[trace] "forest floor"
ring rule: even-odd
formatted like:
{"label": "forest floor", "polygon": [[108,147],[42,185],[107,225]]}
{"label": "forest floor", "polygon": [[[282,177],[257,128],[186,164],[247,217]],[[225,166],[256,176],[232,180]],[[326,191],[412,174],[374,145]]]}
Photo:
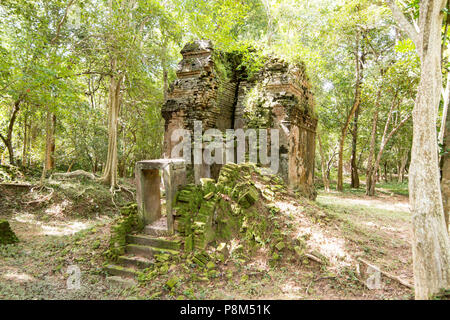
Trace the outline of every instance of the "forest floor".
{"label": "forest floor", "polygon": [[[110,228],[117,210],[106,187],[101,186],[94,182],[59,182],[47,189],[38,191],[25,188],[0,187],[0,219],[7,219],[20,240],[19,244],[0,247],[0,299],[259,299],[413,299],[413,291],[393,280],[385,279],[381,290],[368,290],[356,277],[357,257],[362,258],[409,283],[413,282],[410,237],[410,218],[406,185],[380,185],[376,197],[366,197],[362,188],[358,190],[346,188],[344,193],[319,191],[316,202],[296,198],[293,194],[287,193],[277,198],[275,203],[289,222],[289,228],[295,234],[308,239],[309,249],[319,252],[330,262],[324,265],[311,261],[285,260],[273,266],[257,255],[250,257],[245,261],[241,259],[231,259],[217,266],[217,276],[213,278],[192,280],[189,275],[196,270],[185,271],[179,266],[171,267],[168,272],[147,283],[127,289],[110,286],[105,277],[103,252],[108,248]],[[81,268],[81,290],[67,290],[68,268],[71,264]],[[169,290],[166,284],[168,279],[176,273],[179,280],[174,289]],[[125,203],[130,199],[123,195],[114,199],[117,205]]]}

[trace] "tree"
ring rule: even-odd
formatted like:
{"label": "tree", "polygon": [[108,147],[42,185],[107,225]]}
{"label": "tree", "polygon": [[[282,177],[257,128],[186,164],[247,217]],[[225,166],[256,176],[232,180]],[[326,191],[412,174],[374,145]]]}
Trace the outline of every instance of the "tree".
{"label": "tree", "polygon": [[409,171],[409,181],[410,203],[413,219],[413,263],[416,299],[427,299],[443,288],[450,288],[450,240],[446,229],[439,178],[436,121],[442,83],[441,68],[441,40],[443,13],[447,0],[420,0],[418,21],[415,21],[416,28],[399,8],[394,0],[386,0],[397,23],[408,35],[414,43],[421,62],[421,69],[420,80],[413,112],[413,142],[411,154],[411,163]]}
{"label": "tree", "polygon": [[341,130],[341,136],[339,142],[338,172],[337,189],[339,191],[343,191],[343,160],[344,146],[345,140],[350,123],[353,117],[359,108],[361,101],[361,96],[362,76],[363,78],[362,69],[363,63],[362,65],[360,58],[360,42],[361,32],[359,29],[356,31],[355,44],[355,53],[354,51],[356,68],[355,75],[355,80],[356,78],[355,87],[354,101],[352,107],[347,115],[347,117]]}

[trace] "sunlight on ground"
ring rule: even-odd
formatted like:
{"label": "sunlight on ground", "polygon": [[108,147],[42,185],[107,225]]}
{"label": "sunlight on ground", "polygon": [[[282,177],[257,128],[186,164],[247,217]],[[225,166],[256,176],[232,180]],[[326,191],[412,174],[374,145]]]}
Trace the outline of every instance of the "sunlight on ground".
{"label": "sunlight on ground", "polygon": [[52,206],[45,210],[45,213],[49,215],[56,216],[63,216],[64,210],[71,205],[71,202],[65,200],[60,203],[54,203]]}
{"label": "sunlight on ground", "polygon": [[401,232],[405,231],[402,229],[386,226],[384,226],[374,223],[370,221],[368,222],[361,222],[364,224],[370,227],[375,228],[382,230],[393,232]]}
{"label": "sunlight on ground", "polygon": [[346,250],[346,243],[344,238],[340,238],[334,237],[329,234],[324,233],[320,228],[310,227],[305,227],[301,226],[296,229],[299,231],[299,236],[304,235],[309,235],[308,243],[308,247],[309,251],[317,251],[321,254],[327,257],[332,266],[340,268],[341,267],[350,266],[353,260]]}
{"label": "sunlight on ground", "polygon": [[321,195],[318,197],[328,200],[332,200],[334,203],[340,200],[344,202],[349,205],[354,205],[363,206],[369,208],[374,208],[384,210],[398,211],[405,212],[410,212],[409,204],[407,200],[403,201],[398,200],[394,201],[385,199],[380,200],[376,199],[369,199],[359,198],[359,199],[347,197],[343,198],[333,196]]}
{"label": "sunlight on ground", "polygon": [[282,285],[281,289],[282,293],[286,295],[287,296],[283,298],[290,299],[301,299],[303,298],[303,294],[302,294],[305,289],[301,286],[299,286],[294,282],[288,282],[283,285]]}
{"label": "sunlight on ground", "polygon": [[352,260],[345,249],[345,239],[333,237],[331,234],[324,233],[323,229],[318,226],[314,225],[305,217],[301,207],[292,202],[287,202],[279,201],[274,203],[280,208],[283,214],[293,216],[300,223],[296,223],[297,227],[296,229],[298,238],[304,236],[309,237],[308,241],[308,250],[313,251],[317,251],[329,259],[329,262],[334,266],[339,267],[348,266]]}
{"label": "sunlight on ground", "polygon": [[41,230],[40,234],[45,235],[53,235],[57,236],[72,235],[82,230],[87,229],[92,226],[95,222],[81,222],[77,221],[63,222],[54,221],[46,223],[41,221],[36,220],[35,216],[27,213],[22,213],[24,214],[19,214],[13,219],[19,222],[32,224],[39,227]]}
{"label": "sunlight on ground", "polygon": [[10,280],[20,282],[24,282],[33,281],[34,279],[33,277],[27,274],[14,271],[9,271],[11,272],[8,272],[1,276],[5,279],[8,280]]}

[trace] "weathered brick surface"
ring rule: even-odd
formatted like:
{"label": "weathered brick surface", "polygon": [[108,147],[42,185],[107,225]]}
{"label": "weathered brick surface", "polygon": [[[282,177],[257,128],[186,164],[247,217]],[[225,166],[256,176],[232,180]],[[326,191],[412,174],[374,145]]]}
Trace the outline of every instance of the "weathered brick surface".
{"label": "weathered brick surface", "polygon": [[[216,128],[220,130],[245,128],[280,128],[280,173],[291,187],[300,190],[306,197],[315,198],[315,191],[313,185],[315,147],[315,133],[317,122],[314,112],[314,100],[303,64],[292,65],[280,59],[269,57],[260,71],[249,79],[234,69],[231,76],[224,78],[217,69],[217,63],[229,63],[232,69],[237,67],[235,59],[229,59],[235,61],[217,61],[219,55],[215,55],[211,41],[196,41],[186,45],[181,52],[183,58],[178,65],[177,78],[170,88],[167,100],[162,110],[166,129],[164,141],[166,157],[170,157],[172,149],[177,142],[170,141],[174,129],[182,128],[193,131],[194,120],[202,121],[203,129]],[[209,169],[197,171],[197,175],[217,178],[221,166],[214,166]],[[256,89],[258,99],[253,99]]]}

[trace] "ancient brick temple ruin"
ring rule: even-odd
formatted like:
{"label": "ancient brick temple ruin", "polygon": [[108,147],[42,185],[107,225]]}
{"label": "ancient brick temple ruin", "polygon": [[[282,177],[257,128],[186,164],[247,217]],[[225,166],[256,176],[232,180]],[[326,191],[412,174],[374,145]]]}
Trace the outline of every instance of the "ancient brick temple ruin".
{"label": "ancient brick temple ruin", "polygon": [[[303,63],[292,65],[278,58],[268,57],[263,65],[258,71],[251,74],[241,67],[240,55],[215,51],[210,41],[199,40],[188,44],[181,51],[183,58],[178,65],[177,78],[170,87],[167,100],[161,112],[165,120],[165,134],[164,141],[165,157],[169,158],[174,147],[180,141],[171,141],[172,134],[175,129],[187,129],[193,132],[195,120],[202,121],[203,131],[211,128],[220,129],[223,133],[227,129],[251,128],[258,129],[274,128],[279,129],[280,148],[279,153],[279,173],[291,188],[299,190],[305,197],[316,198],[313,184],[314,170],[316,117],[314,113],[314,101]],[[204,166],[194,168],[196,181],[203,177],[217,178],[221,165]]]}

